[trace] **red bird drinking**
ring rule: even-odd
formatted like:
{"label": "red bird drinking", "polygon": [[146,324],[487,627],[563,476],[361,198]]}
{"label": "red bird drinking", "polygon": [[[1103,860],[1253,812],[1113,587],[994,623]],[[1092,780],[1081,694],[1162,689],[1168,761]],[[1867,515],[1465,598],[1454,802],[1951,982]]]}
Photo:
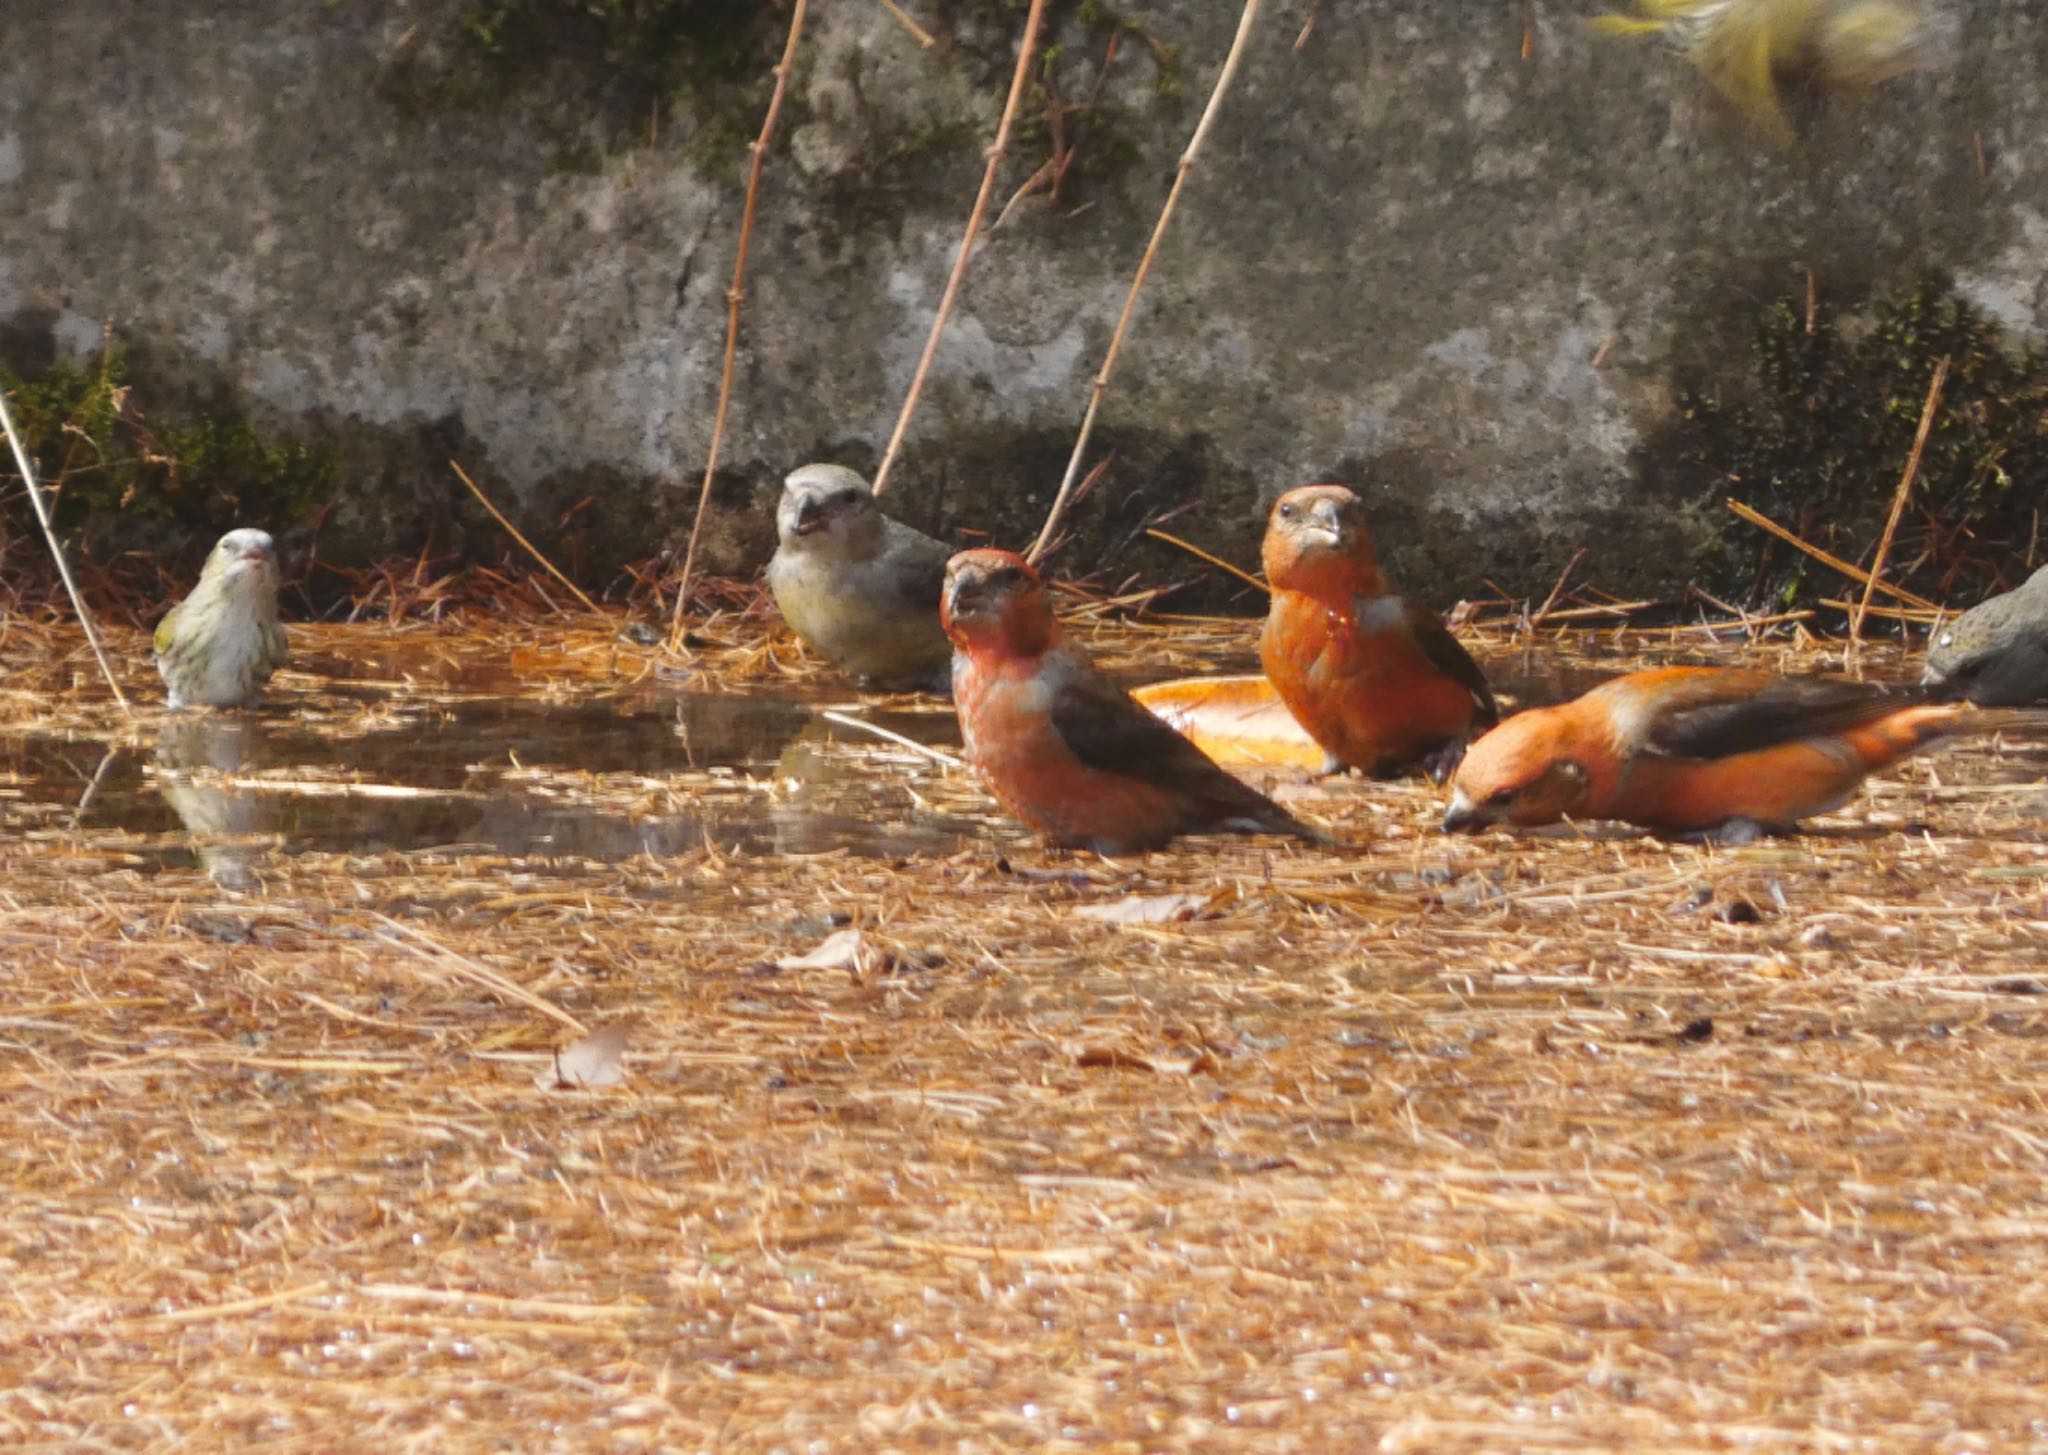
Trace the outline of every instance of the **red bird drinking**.
{"label": "red bird drinking", "polygon": [[953,694],[967,752],[995,796],[1024,821],[1056,844],[1115,854],[1158,848],[1180,834],[1213,831],[1286,834],[1317,841],[1323,836],[1229,773],[1098,672],[1079,649],[1065,641],[1041,579],[1023,559],[1006,551],[984,549],[962,552],[949,561],[942,598],[943,623],[954,645]]}

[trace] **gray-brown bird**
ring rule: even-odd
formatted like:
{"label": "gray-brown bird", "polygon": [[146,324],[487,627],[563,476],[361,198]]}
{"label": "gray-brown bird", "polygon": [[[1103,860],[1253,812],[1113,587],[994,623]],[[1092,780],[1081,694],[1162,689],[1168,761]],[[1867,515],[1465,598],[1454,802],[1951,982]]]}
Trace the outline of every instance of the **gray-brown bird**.
{"label": "gray-brown bird", "polygon": [[1945,696],[1965,699],[1982,707],[2013,706],[2048,701],[2048,566],[2042,567],[2017,589],[1985,600],[1937,632],[1927,649],[1922,682]]}
{"label": "gray-brown bird", "polygon": [[949,691],[952,649],[939,618],[940,594],[950,547],[882,513],[866,481],[854,471],[834,464],[809,464],[788,474],[777,513],[779,543],[766,577],[785,620],[810,648],[862,683],[889,690]]}

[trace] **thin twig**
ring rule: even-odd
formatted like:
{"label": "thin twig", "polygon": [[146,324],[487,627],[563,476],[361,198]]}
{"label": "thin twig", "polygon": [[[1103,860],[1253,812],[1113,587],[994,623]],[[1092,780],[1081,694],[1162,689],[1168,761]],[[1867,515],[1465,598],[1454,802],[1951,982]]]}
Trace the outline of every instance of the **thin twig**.
{"label": "thin twig", "polygon": [[1738,621],[1706,621],[1665,627],[1635,628],[1636,633],[1643,636],[1680,635],[1695,633],[1713,633],[1734,630],[1746,630],[1754,640],[1756,629],[1772,625],[1800,622],[1812,619],[1816,613],[1808,608],[1794,611],[1762,616],[1753,616],[1742,612]]}
{"label": "thin twig", "polygon": [[1570,577],[1588,553],[1588,548],[1580,547],[1570,559],[1540,608],[1530,620],[1529,626],[1532,631],[1541,625],[1549,616]]}
{"label": "thin twig", "polygon": [[731,393],[746,262],[753,231],[760,180],[770,140],[781,106],[804,22],[807,0],[795,0],[782,56],[776,68],[774,85],[759,134],[751,146],[751,159],[732,279],[727,295],[728,313],[720,384],[706,466],[674,602],[667,651],[678,651],[683,633],[683,617],[702,528],[719,459]]}
{"label": "thin twig", "polygon": [[914,37],[921,47],[928,49],[935,45],[935,38],[922,27],[893,0],[879,0],[880,5],[892,16]]}
{"label": "thin twig", "polygon": [[126,714],[132,711],[104,653],[92,618],[72,575],[65,555],[58,540],[33,467],[8,407],[5,389],[0,389],[0,419],[31,502],[62,581],[77,613],[86,638],[116,702]]}
{"label": "thin twig", "polygon": [[438,964],[493,991],[511,1001],[525,1006],[562,1023],[580,1035],[587,1035],[590,1029],[568,1011],[494,970],[452,950],[425,933],[377,911],[371,911],[370,918],[396,933],[376,936],[382,942],[407,952],[431,964]]}
{"label": "thin twig", "polygon": [[1663,604],[1650,599],[1630,602],[1614,602],[1552,611],[1547,620],[1552,623],[1586,620],[1606,620],[1625,617]]}
{"label": "thin twig", "polygon": [[70,827],[77,828],[90,808],[101,787],[109,768],[124,750],[117,745],[108,747],[84,792],[70,820]]}
{"label": "thin twig", "polygon": [[818,715],[828,722],[866,732],[928,758],[948,768],[961,769],[966,765],[958,758],[867,720],[833,710],[823,710]]}
{"label": "thin twig", "polygon": [[[1931,625],[1939,623],[1949,612],[1938,608],[1899,607],[1871,604],[1868,609],[1868,615],[1919,625]],[[1840,611],[1847,615],[1852,614],[1858,609],[1858,603],[1850,600],[1824,597],[1817,600],[1819,605]]]}
{"label": "thin twig", "polygon": [[1203,113],[1177,167],[1176,173],[1128,292],[1103,361],[1094,381],[1084,418],[1059,489],[1038,537],[1027,554],[1027,560],[1035,563],[1045,551],[1072,496],[1092,429],[1139,297],[1181,193],[1244,54],[1259,7],[1259,0],[1245,0],[1235,35]]}
{"label": "thin twig", "polygon": [[1862,627],[1874,592],[1880,580],[1910,489],[1918,470],[1949,368],[1950,360],[1946,355],[1939,360],[1933,373],[1923,411],[1903,474],[1895,492],[1858,608],[1851,620],[1850,636],[1852,644],[1860,644]]}
{"label": "thin twig", "polygon": [[146,1327],[161,1328],[232,1317],[319,1297],[332,1292],[335,1285],[329,1280],[323,1279],[271,1293],[214,1304],[192,1306],[157,1314],[137,1316],[119,1321],[121,1327],[131,1329]]}
{"label": "thin twig", "polygon": [[[1731,511],[1744,520],[1761,528],[1799,550],[1860,584],[1872,579],[1867,572],[1802,539],[1792,532],[1741,501],[1729,497],[1726,502]],[[1878,589],[1907,605],[1930,611],[1937,609],[1935,604],[1904,589],[1879,580]]]}
{"label": "thin twig", "polygon": [[1004,103],[994,140],[988,150],[985,168],[952,268],[907,394],[872,482],[872,493],[878,497],[884,489],[891,468],[896,459],[972,255],[1008,143],[1015,116],[1028,81],[1037,47],[1045,0],[1032,0],[1025,22],[1012,82]]}
{"label": "thin twig", "polygon": [[1002,228],[1017,207],[1029,196],[1056,177],[1056,161],[1050,157],[1014,192],[989,226],[988,231],[991,235]]}
{"label": "thin twig", "polygon": [[[1753,613],[1724,600],[1703,588],[1694,585],[1687,588],[1690,594],[1728,616],[1736,618],[1747,632],[1753,642],[1756,638]],[[1727,623],[1711,623],[1718,628],[1725,628]]]}
{"label": "thin twig", "polygon": [[458,462],[451,459],[449,463],[455,474],[484,508],[540,566],[561,583],[591,614],[601,614],[599,607],[524,536],[493,504]]}
{"label": "thin twig", "polygon": [[1263,593],[1268,593],[1271,589],[1267,583],[1255,576],[1185,540],[1161,530],[1147,527],[1146,534],[1176,547],[1205,562],[1238,578]]}
{"label": "thin twig", "polygon": [[[1116,450],[1111,450],[1095,465],[1081,481],[1069,502],[1069,510],[1077,508],[1092,492],[1106,474],[1116,458]],[[1036,563],[1042,567],[1046,559],[1063,547],[1068,537],[1062,535],[1053,541],[1037,558]],[[1172,512],[1158,518],[1163,519],[1172,519]]]}

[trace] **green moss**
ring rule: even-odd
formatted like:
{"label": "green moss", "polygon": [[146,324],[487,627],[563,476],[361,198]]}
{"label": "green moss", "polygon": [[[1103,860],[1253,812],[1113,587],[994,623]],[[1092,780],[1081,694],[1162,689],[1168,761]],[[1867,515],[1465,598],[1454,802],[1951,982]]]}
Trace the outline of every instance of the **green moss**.
{"label": "green moss", "polygon": [[[223,409],[172,427],[152,426],[136,403],[124,351],[113,345],[77,366],[59,361],[25,378],[0,367],[0,387],[8,390],[24,440],[61,528],[95,534],[112,523],[164,522],[213,535],[253,520],[280,527],[313,514],[333,497],[335,470],[331,454],[315,446],[268,441],[238,412]],[[26,529],[32,520],[24,495],[15,493],[4,506],[7,529]]]}
{"label": "green moss", "polygon": [[[9,394],[18,430],[60,524],[72,522],[96,510],[131,507],[140,515],[162,514],[152,493],[142,488],[146,469],[142,434],[126,422],[129,391],[125,353],[111,346],[78,367],[56,362],[35,374],[22,377],[0,366],[0,387]],[[6,525],[10,531],[26,527],[33,518],[24,494],[8,492]],[[0,479],[18,481],[11,454],[0,458]]]}
{"label": "green moss", "polygon": [[415,44],[387,79],[387,94],[410,114],[516,107],[537,125],[561,167],[588,168],[616,147],[638,144],[676,124],[687,128],[685,152],[721,171],[736,171],[758,122],[785,19],[757,0],[469,0],[426,39]]}
{"label": "green moss", "polygon": [[1930,276],[1902,295],[1875,301],[1853,316],[1819,302],[1809,320],[1804,297],[1782,299],[1767,308],[1757,327],[1751,378],[1735,390],[1682,392],[1676,456],[1697,478],[1703,506],[1729,520],[1708,570],[1721,585],[1756,600],[1788,605],[1843,591],[1841,577],[1724,512],[1721,497],[1733,495],[1839,557],[1868,564],[1908,457],[1938,360],[1951,360],[1944,390],[1886,572],[1888,579],[1935,599],[1965,599],[2013,584],[2039,556],[2041,487],[2048,482],[2048,354],[2015,347],[1996,322],[1954,292],[1947,280]]}
{"label": "green moss", "polygon": [[273,443],[261,437],[247,421],[233,416],[211,418],[169,436],[167,443],[174,483],[193,493],[215,519],[228,520],[252,516],[281,523],[306,518],[332,497],[335,473],[332,457],[325,450],[300,443]]}

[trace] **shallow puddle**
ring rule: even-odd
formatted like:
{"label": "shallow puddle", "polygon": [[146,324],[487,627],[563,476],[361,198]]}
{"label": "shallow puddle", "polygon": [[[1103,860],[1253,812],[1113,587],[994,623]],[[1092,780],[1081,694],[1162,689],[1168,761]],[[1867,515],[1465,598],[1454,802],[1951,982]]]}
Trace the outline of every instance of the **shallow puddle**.
{"label": "shallow puddle", "polygon": [[[598,864],[705,849],[753,854],[941,855],[1024,836],[964,774],[942,774],[930,757],[826,717],[837,681],[792,683],[787,691],[726,690],[699,664],[670,679],[624,655],[616,640],[480,651],[449,638],[301,628],[294,665],[259,712],[165,714],[149,706],[133,725],[77,711],[26,713],[0,736],[0,828],[19,834],[89,832],[113,861],[144,870],[203,868],[232,884],[278,854],[469,852]],[[1485,654],[1486,669],[1508,710],[1569,698],[1643,661],[1625,645],[1585,632],[1570,642]],[[902,698],[837,705],[912,742],[957,753],[958,731],[949,706],[935,700]],[[1244,664],[1247,627],[1195,660],[1162,661],[1161,643],[1178,643],[1178,632],[1128,642],[1104,664],[1123,681]],[[1880,678],[1905,674],[1895,653],[1876,653],[1864,666]],[[41,702],[40,688],[17,676],[23,706]]]}
{"label": "shallow puddle", "polygon": [[[15,832],[112,830],[135,836],[143,868],[204,866],[224,878],[240,877],[265,853],[413,851],[466,846],[506,855],[611,861],[644,854],[671,855],[707,846],[747,853],[816,853],[839,849],[874,856],[953,852],[985,826],[926,807],[905,785],[923,760],[788,699],[728,694],[649,694],[633,699],[560,704],[500,698],[281,703],[254,714],[194,713],[166,717],[154,734],[126,744],[30,731],[0,734],[0,811]],[[865,718],[915,741],[950,746],[958,742],[950,712],[864,713]]]}

